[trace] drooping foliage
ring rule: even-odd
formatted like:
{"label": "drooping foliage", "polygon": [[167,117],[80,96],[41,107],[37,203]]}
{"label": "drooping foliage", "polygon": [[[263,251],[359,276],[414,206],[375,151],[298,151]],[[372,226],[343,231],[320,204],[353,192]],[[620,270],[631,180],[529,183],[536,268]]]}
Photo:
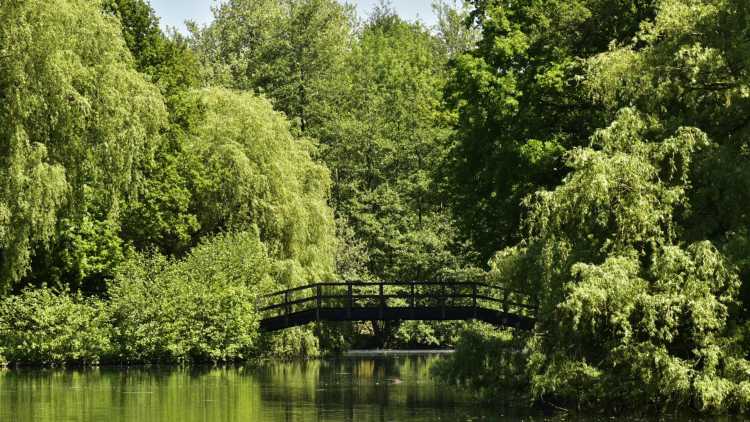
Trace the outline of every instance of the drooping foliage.
{"label": "drooping foliage", "polygon": [[[523,350],[526,366],[504,365],[497,370],[504,382],[517,376],[531,398],[564,406],[651,409],[656,410],[692,408],[703,412],[744,411],[748,408],[749,366],[745,334],[746,251],[740,251],[745,229],[742,219],[719,210],[715,201],[728,197],[733,204],[741,203],[742,184],[728,181],[728,172],[740,178],[746,129],[743,120],[747,48],[743,48],[748,6],[731,1],[664,0],[653,3],[653,14],[638,15],[633,38],[621,38],[608,21],[601,22],[599,31],[609,31],[608,49],[589,56],[577,66],[578,96],[595,110],[600,128],[575,142],[583,146],[564,149],[564,177],[547,188],[537,186],[523,199],[519,236],[523,241],[499,251],[491,261],[493,277],[534,294],[539,304],[537,335],[527,339]],[[484,351],[485,358],[511,362],[505,350]],[[476,373],[453,380],[477,386]],[[554,127],[543,126],[539,128],[554,134]],[[446,374],[462,373],[450,368]]]}
{"label": "drooping foliage", "polygon": [[627,41],[635,34],[641,21],[653,15],[652,1],[555,0],[551,1],[482,1],[472,1],[474,7],[469,24],[479,26],[482,36],[475,49],[455,57],[446,91],[446,98],[457,115],[456,132],[446,171],[449,180],[446,189],[451,195],[456,215],[465,234],[486,259],[502,247],[520,239],[521,200],[541,187],[550,187],[560,182],[565,173],[562,158],[566,150],[584,144],[593,131],[605,123],[602,115],[582,90],[579,77],[583,72],[581,59],[607,50],[610,41]]}
{"label": "drooping foliage", "polygon": [[186,133],[194,122],[201,118],[195,96],[190,92],[200,86],[200,66],[195,54],[189,49],[186,39],[177,33],[166,35],[159,29],[159,21],[154,12],[144,0],[106,0],[102,5],[105,12],[118,18],[121,22],[123,37],[135,60],[138,70],[147,75],[163,94],[169,113],[169,125],[164,135],[165,140],[159,145],[152,160],[139,163],[145,179],[143,185],[131,199],[123,211],[121,232],[124,239],[139,250],[155,247],[165,255],[181,256],[196,243],[200,226],[190,204],[192,199],[190,158],[186,154],[184,148],[187,141]]}
{"label": "drooping foliage", "polygon": [[[443,4],[445,37],[437,37],[421,24],[405,22],[382,3],[365,22],[356,26],[351,9],[333,1],[264,1],[228,1],[216,9],[214,22],[206,28],[193,28],[193,44],[206,68],[204,76],[207,83],[261,93],[295,122],[293,128],[320,141],[320,160],[329,167],[333,179],[331,203],[337,217],[336,266],[339,274],[348,278],[411,279],[435,278],[445,268],[461,265],[464,261],[453,223],[435,179],[446,149],[449,117],[442,112],[442,96],[447,60],[452,51],[466,48],[472,33],[458,25],[460,13]],[[422,338],[432,342],[435,338],[427,332]],[[388,337],[375,327],[379,337]]]}
{"label": "drooping foliage", "polygon": [[[476,0],[464,4],[436,2],[438,24],[432,29],[402,20],[382,2],[366,21],[358,22],[351,7],[332,0],[230,0],[215,7],[215,21],[204,29],[191,25],[192,37],[162,33],[155,13],[144,0],[9,0],[0,9],[0,292],[0,362],[47,364],[114,362],[224,362],[271,354],[287,357],[316,354],[319,347],[341,350],[351,344],[433,346],[457,343],[457,352],[438,369],[438,375],[493,397],[512,390],[536,401],[574,407],[746,411],[750,404],[749,239],[747,204],[749,6],[740,0]],[[538,307],[536,330],[525,334],[468,324],[438,325],[432,323],[327,325],[260,337],[255,299],[268,291],[336,277],[376,279],[485,279],[524,291]],[[489,261],[489,272],[472,268]]]}
{"label": "drooping foliage", "polygon": [[296,274],[296,282],[323,279],[332,273],[334,264],[335,232],[332,213],[327,204],[330,187],[330,177],[327,169],[312,160],[316,148],[310,140],[293,137],[287,120],[272,108],[268,101],[248,93],[239,93],[223,89],[209,89],[195,92],[201,108],[205,110],[200,121],[191,128],[190,141],[186,148],[195,161],[193,185],[193,207],[203,234],[225,231],[245,230],[256,227],[271,256],[278,260],[288,278]]}
{"label": "drooping foliage", "polygon": [[[10,2],[0,10],[0,94],[4,97],[0,117],[0,176],[0,283],[3,293],[12,288],[23,294],[5,299],[2,329],[16,332],[2,339],[0,352],[13,363],[63,364],[105,361],[227,361],[241,359],[276,348],[287,355],[316,352],[309,330],[297,330],[298,343],[270,338],[259,344],[254,299],[260,292],[325,278],[333,272],[336,243],[332,212],[327,203],[331,183],[327,170],[315,162],[315,141],[294,136],[292,125],[265,100],[249,93],[199,88],[201,67],[184,38],[177,34],[163,35],[152,9],[142,0],[87,2],[62,0],[51,2]],[[262,275],[266,284],[226,276],[233,270]],[[151,309],[156,326],[137,316],[144,309]],[[253,241],[231,237],[247,233],[256,233]],[[84,299],[82,294],[99,294],[104,300]],[[76,347],[87,337],[92,350]],[[220,249],[239,260],[221,259]],[[243,256],[256,250],[264,259]],[[89,316],[92,327],[80,327]],[[33,286],[55,286],[35,291]]]}
{"label": "drooping foliage", "polygon": [[[149,160],[160,140],[159,133],[167,119],[160,94],[134,67],[133,61],[120,35],[120,27],[116,19],[102,15],[96,2],[61,1],[12,1],[4,3],[0,15],[0,104],[1,171],[0,206],[0,288],[5,292],[28,274],[33,256],[62,229],[69,228],[68,236],[103,234],[103,239],[93,235],[92,242],[106,244],[109,230],[128,192],[132,192],[142,181],[137,163]],[[93,226],[91,233],[78,230],[82,223]]]}
{"label": "drooping foliage", "polygon": [[[582,405],[602,405],[623,400],[672,408],[689,405],[708,411],[743,404],[743,378],[735,370],[745,364],[728,334],[729,309],[735,304],[739,280],[730,264],[710,242],[680,243],[676,216],[687,203],[688,175],[696,150],[710,147],[706,135],[696,129],[682,128],[674,134],[657,135],[663,128],[650,127],[630,109],[624,109],[609,128],[599,131],[592,140],[601,150],[586,149],[574,150],[567,159],[572,172],[555,191],[537,193],[530,201],[528,246],[519,251],[539,281],[536,286],[540,300],[540,328],[548,334],[534,351],[545,356],[532,359],[531,388],[534,396],[556,397]],[[722,387],[722,397],[709,397],[717,385]],[[497,267],[503,267],[509,256],[498,257]]]}

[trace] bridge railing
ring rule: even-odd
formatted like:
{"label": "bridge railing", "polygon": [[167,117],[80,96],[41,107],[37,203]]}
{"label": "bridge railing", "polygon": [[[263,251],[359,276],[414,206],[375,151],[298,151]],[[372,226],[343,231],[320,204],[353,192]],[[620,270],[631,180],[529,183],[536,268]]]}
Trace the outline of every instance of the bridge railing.
{"label": "bridge railing", "polygon": [[317,309],[394,308],[435,308],[464,307],[488,309],[523,316],[534,316],[536,308],[528,296],[522,292],[499,286],[476,282],[463,282],[385,281],[379,282],[349,281],[347,282],[324,282],[297,287],[265,295],[259,301],[258,308],[264,318],[287,315]]}

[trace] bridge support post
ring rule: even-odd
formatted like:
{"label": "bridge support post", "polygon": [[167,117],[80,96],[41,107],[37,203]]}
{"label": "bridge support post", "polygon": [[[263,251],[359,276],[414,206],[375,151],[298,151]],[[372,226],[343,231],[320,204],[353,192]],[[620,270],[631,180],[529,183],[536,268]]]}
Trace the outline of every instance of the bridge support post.
{"label": "bridge support post", "polygon": [[411,282],[410,291],[410,316],[413,320],[414,317],[415,299],[415,285],[414,281]]}
{"label": "bridge support post", "polygon": [[285,326],[289,328],[289,318],[290,310],[289,297],[289,293],[288,291],[284,293],[284,304],[285,322]]}
{"label": "bridge support post", "polygon": [[322,304],[322,295],[321,286],[317,284],[316,289],[316,320],[319,326],[320,322],[320,312]]}
{"label": "bridge support post", "polygon": [[473,318],[476,319],[477,317],[477,284],[475,283],[473,284],[472,285],[472,298]]}
{"label": "bridge support post", "polygon": [[444,283],[441,283],[441,314],[442,320],[446,320],[446,288]]}
{"label": "bridge support post", "polygon": [[379,283],[379,320],[383,321],[383,317],[385,305],[384,291],[384,287],[383,282]]}
{"label": "bridge support post", "polygon": [[353,296],[352,285],[350,282],[347,286],[348,290],[347,306],[346,311],[347,309],[347,317],[350,321],[351,320],[352,314]]}

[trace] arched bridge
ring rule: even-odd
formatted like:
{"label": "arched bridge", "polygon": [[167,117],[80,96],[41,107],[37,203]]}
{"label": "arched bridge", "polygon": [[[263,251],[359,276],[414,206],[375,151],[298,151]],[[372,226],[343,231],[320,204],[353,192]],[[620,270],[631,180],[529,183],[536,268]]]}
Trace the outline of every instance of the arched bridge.
{"label": "arched bridge", "polygon": [[260,325],[261,330],[269,332],[320,321],[342,321],[461,320],[480,320],[494,325],[529,330],[533,328],[536,308],[527,295],[507,288],[474,282],[370,282],[348,281],[335,283],[318,283],[277,292],[262,297],[259,306],[262,317]]}

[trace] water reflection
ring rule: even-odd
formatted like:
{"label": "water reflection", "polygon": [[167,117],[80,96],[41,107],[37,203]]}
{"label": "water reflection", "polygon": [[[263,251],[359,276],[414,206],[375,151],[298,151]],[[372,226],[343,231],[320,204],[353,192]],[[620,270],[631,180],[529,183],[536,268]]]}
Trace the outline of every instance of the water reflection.
{"label": "water reflection", "polygon": [[0,420],[5,421],[185,421],[248,421],[252,422],[305,421],[432,421],[495,420],[496,411],[478,408],[471,399],[434,383],[429,374],[429,366],[440,356],[402,356],[398,357],[357,357],[305,362],[279,363],[253,367],[209,368],[186,369],[160,368],[69,370],[8,370],[0,375]]}
{"label": "water reflection", "polygon": [[[429,368],[440,356],[356,357],[331,360],[269,364],[257,367],[205,368],[184,369],[164,368],[69,370],[17,370],[0,372],[0,421],[84,421],[128,422],[169,421],[185,422],[200,421],[299,422],[315,421],[336,422],[355,422],[512,421],[549,419],[538,413],[526,411],[521,413],[480,405],[470,397],[436,383],[430,377]],[[577,420],[581,418],[556,415],[551,420]],[[593,417],[587,420],[611,420]],[[665,418],[669,420],[685,420],[685,418]]]}

